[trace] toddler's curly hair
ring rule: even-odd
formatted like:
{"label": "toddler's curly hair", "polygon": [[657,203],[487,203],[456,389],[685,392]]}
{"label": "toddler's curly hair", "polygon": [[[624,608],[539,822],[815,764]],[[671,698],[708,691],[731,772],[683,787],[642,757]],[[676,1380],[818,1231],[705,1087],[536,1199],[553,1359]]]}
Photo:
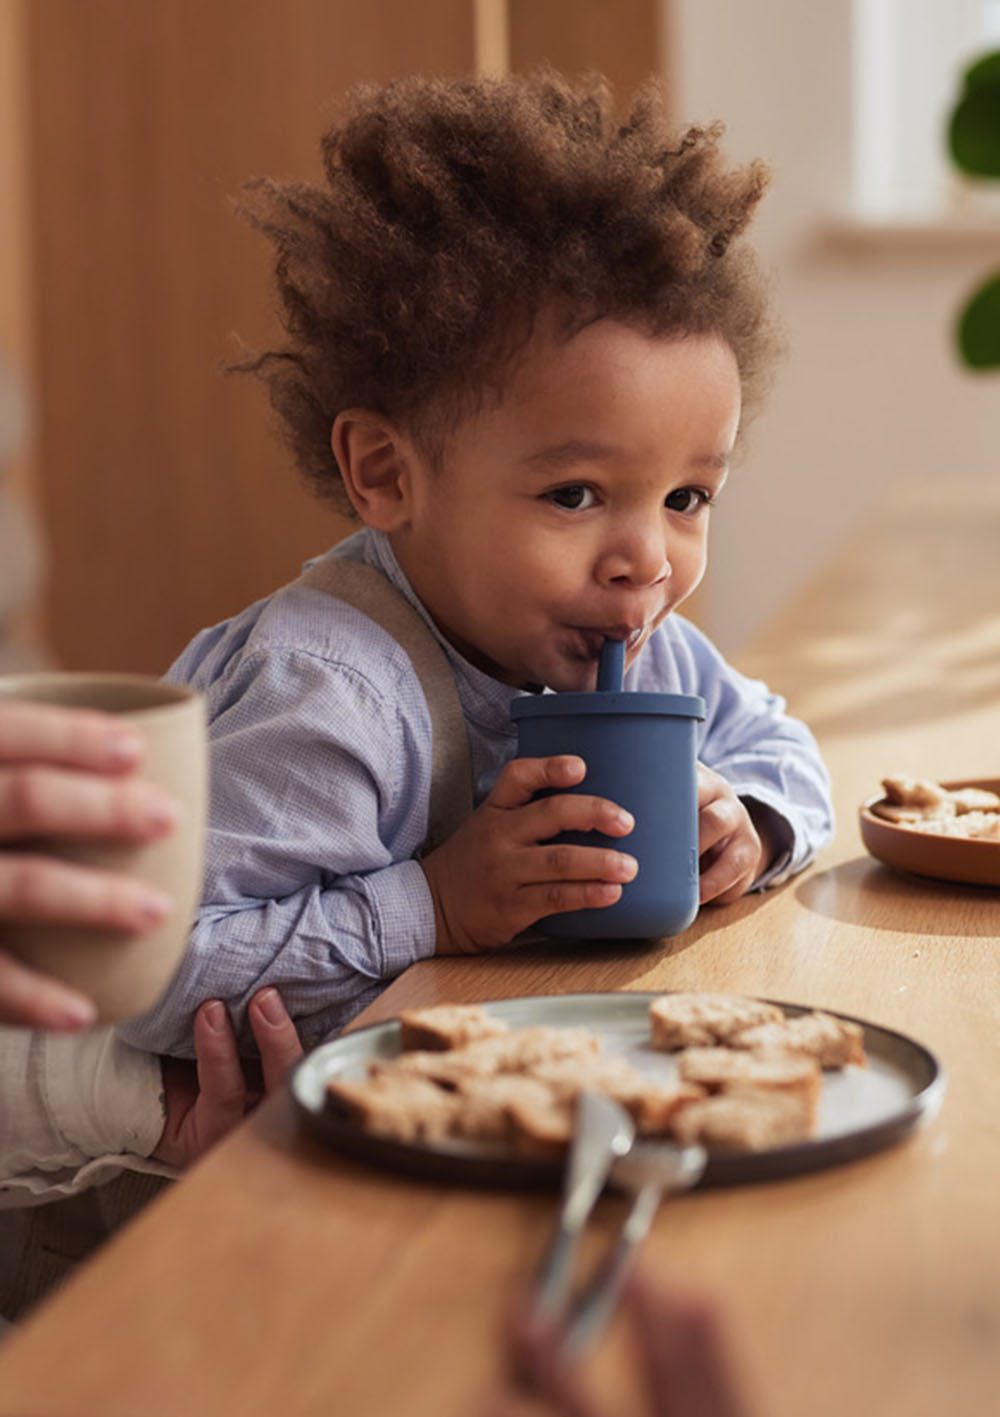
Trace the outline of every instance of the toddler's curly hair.
{"label": "toddler's curly hair", "polygon": [[768,315],[765,282],[741,236],[768,182],[767,168],[760,162],[728,169],[719,151],[721,124],[671,131],[658,83],[651,80],[637,92],[624,123],[615,116],[608,84],[596,74],[575,84],[546,67],[527,76],[454,79],[414,77],[350,92],[343,117],[321,139],[325,186],[257,179],[246,186],[242,211],[277,247],[276,276],[288,346],[257,355],[236,366],[263,378],[301,470],[317,492],[350,511],[329,440],[338,411],[366,407],[400,422],[435,463],[440,461],[449,429],[478,406],[489,388],[502,389],[504,369],[543,310],[554,310],[567,337],[594,320],[610,317],[655,335],[718,334],[733,348],[741,376],[745,410],[753,411],[766,384],[778,343]]}

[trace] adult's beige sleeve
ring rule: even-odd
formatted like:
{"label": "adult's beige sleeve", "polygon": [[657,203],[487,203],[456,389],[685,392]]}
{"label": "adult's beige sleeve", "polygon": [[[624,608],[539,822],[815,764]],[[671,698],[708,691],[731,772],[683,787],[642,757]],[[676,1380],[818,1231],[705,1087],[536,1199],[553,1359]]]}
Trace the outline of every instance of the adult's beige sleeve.
{"label": "adult's beige sleeve", "polygon": [[128,1171],[172,1177],[177,1171],[149,1158],[163,1130],[164,1114],[159,1058],[129,1047],[108,1027],[69,1037],[0,1026],[0,1208],[39,1204],[73,1195]]}

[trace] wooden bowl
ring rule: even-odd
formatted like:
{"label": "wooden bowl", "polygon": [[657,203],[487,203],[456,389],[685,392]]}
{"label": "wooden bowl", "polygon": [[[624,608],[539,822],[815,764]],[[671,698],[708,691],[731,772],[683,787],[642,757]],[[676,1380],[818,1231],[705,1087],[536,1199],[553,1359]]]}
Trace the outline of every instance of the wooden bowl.
{"label": "wooden bowl", "polygon": [[[872,855],[893,868],[942,880],[1000,887],[1000,841],[966,839],[913,830],[903,824],[892,823],[874,814],[870,808],[884,800],[884,794],[875,794],[862,805],[859,812],[860,833],[865,846]],[[949,790],[967,787],[978,787],[1000,794],[1000,778],[977,779],[944,782],[940,784]]]}

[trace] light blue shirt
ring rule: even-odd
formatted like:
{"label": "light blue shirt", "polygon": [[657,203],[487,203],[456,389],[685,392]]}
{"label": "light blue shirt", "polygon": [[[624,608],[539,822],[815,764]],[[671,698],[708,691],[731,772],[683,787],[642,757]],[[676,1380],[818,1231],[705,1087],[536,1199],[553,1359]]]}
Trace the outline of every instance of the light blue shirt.
{"label": "light blue shirt", "polygon": [[[249,1040],[244,1011],[254,991],[276,984],[307,1046],[343,1028],[395,975],[434,952],[435,922],[429,888],[415,855],[426,836],[432,752],[431,726],[424,696],[406,653],[375,622],[320,590],[292,584],[196,637],[166,676],[205,693],[210,727],[212,794],[203,898],[185,958],[157,1008],[119,1029],[126,1041],[151,1051],[191,1057],[193,1012],[209,996],[227,1000],[242,1040]],[[729,781],[738,795],[772,807],[785,826],[784,849],[757,886],[774,883],[804,866],[833,833],[829,781],[813,737],[762,684],[736,673],[692,624],[672,614],[653,635],[625,679],[627,689],[699,694],[706,700],[707,716],[699,728],[699,759]],[[326,554],[356,558],[381,570],[426,619],[448,656],[467,723],[477,805],[517,748],[509,705],[522,693],[474,668],[440,636],[411,589],[384,535],[366,529]]]}

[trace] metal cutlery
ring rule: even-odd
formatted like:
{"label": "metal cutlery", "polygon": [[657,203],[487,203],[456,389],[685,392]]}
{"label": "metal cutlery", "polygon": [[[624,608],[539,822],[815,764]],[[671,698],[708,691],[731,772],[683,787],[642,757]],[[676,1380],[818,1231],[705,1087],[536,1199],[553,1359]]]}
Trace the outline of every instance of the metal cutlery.
{"label": "metal cutlery", "polygon": [[[536,1282],[535,1315],[544,1321],[560,1321],[563,1326],[563,1345],[568,1352],[577,1353],[597,1336],[614,1311],[635,1251],[646,1236],[663,1195],[684,1191],[698,1183],[708,1158],[703,1147],[648,1141],[635,1142],[634,1123],[623,1107],[602,1095],[584,1092],[578,1100],[575,1133],[567,1161],[562,1207]],[[583,1231],[597,1200],[609,1180],[634,1197],[619,1236],[581,1293],[571,1300],[572,1274]]]}
{"label": "metal cutlery", "polygon": [[696,1185],[704,1170],[707,1159],[705,1149],[697,1145],[685,1146],[655,1142],[639,1142],[613,1163],[610,1175],[613,1184],[630,1192],[634,1199],[619,1236],[592,1279],[572,1307],[563,1334],[563,1348],[570,1354],[578,1353],[596,1338],[614,1312],[636,1250],[647,1234],[663,1195],[684,1191]]}
{"label": "metal cutlery", "polygon": [[541,1267],[535,1295],[535,1312],[539,1318],[550,1321],[561,1315],[566,1307],[578,1243],[587,1220],[614,1164],[627,1154],[634,1141],[634,1124],[626,1111],[608,1098],[598,1094],[585,1092],[579,1098],[574,1136],[567,1161],[562,1204],[556,1227]]}

